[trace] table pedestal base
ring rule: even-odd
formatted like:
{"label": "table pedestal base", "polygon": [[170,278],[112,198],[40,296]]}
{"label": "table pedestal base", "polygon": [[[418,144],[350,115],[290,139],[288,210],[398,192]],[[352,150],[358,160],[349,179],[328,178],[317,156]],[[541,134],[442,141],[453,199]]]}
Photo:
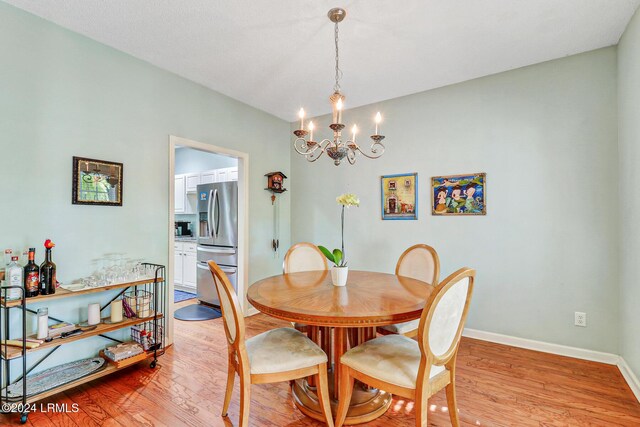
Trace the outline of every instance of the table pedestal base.
{"label": "table pedestal base", "polygon": [[[392,397],[390,393],[381,390],[369,388],[360,382],[355,381],[354,390],[345,422],[346,425],[360,424],[369,422],[383,415],[391,405]],[[314,387],[309,386],[306,379],[297,379],[292,386],[292,392],[296,406],[306,415],[314,419],[324,422],[324,417],[320,408]],[[338,401],[332,398],[331,401],[331,409],[334,417],[337,411]],[[333,375],[329,375],[329,392],[332,397],[333,395],[334,384]]]}

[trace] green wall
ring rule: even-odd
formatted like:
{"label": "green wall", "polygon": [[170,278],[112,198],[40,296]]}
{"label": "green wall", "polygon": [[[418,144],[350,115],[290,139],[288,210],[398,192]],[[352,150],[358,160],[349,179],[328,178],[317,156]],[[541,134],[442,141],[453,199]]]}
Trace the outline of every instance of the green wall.
{"label": "green wall", "polygon": [[[362,206],[348,210],[346,240],[351,267],[392,272],[399,253],[412,243],[427,242],[440,250],[443,277],[465,264],[478,269],[478,281],[469,321],[471,328],[614,353],[620,352],[636,372],[640,372],[639,318],[634,304],[640,297],[633,270],[639,252],[638,201],[628,183],[638,182],[640,87],[640,19],[636,14],[618,48],[603,49],[347,111],[345,117],[360,124],[362,145],[376,111],[383,111],[387,152],[381,160],[358,159],[357,165],[336,167],[325,158],[310,165],[291,149],[288,123],[139,60],[0,2],[0,126],[2,198],[0,248],[37,246],[40,262],[44,238],[52,238],[58,245],[54,253],[62,282],[89,274],[105,254],[116,253],[166,264],[168,249],[168,138],[170,134],[250,153],[250,282],[281,271],[281,259],[271,253],[272,207],[264,190],[264,172],[281,170],[291,177],[290,191],[280,198],[281,248],[300,240],[339,246],[339,209],[334,203],[335,196],[348,190],[361,196]],[[72,206],[71,202],[71,158],[73,154],[125,163],[124,207]],[[430,216],[429,176],[482,171],[488,173],[488,216],[460,218]],[[419,221],[380,221],[379,175],[415,171],[419,172]],[[79,308],[95,300],[91,297],[50,305],[52,315],[79,321],[84,315]],[[83,346],[63,346],[53,364],[91,354],[106,342],[95,337]],[[573,327],[573,311],[588,312],[588,328]],[[317,122],[328,136],[327,116]]]}
{"label": "green wall", "polygon": [[620,325],[621,331],[620,340],[621,354],[637,376],[640,376],[640,312],[637,307],[640,302],[640,283],[637,278],[636,268],[640,263],[640,200],[637,186],[640,181],[640,100],[640,12],[636,12],[628,26],[618,46],[618,78],[619,132],[620,178],[619,189],[621,197],[620,210]]}
{"label": "green wall", "polygon": [[[194,83],[0,2],[0,126],[2,199],[0,213],[0,247],[19,249],[36,246],[38,263],[43,259],[42,241],[50,237],[57,245],[54,254],[60,280],[66,282],[91,273],[105,254],[118,253],[128,258],[141,258],[163,264],[167,264],[168,244],[169,138],[171,134],[249,153],[250,237],[249,278],[251,282],[281,271],[281,257],[274,257],[270,247],[273,223],[271,202],[264,188],[264,173],[279,169],[289,175],[288,123]],[[122,207],[75,206],[71,204],[71,168],[73,155],[124,162],[124,203]],[[93,302],[94,298],[50,304],[50,315],[74,320],[84,316],[77,307]],[[286,248],[289,242],[289,197],[281,197],[281,246]],[[55,363],[66,357],[78,358],[78,346],[63,346]],[[96,347],[108,342],[92,337],[92,355]]]}
{"label": "green wall", "polygon": [[[382,125],[387,151],[380,160],[359,158],[354,166],[344,164],[337,168],[325,157],[311,164],[292,151],[292,240],[313,242],[339,248],[339,210],[334,197],[346,191],[360,195],[361,206],[347,211],[346,247],[351,268],[392,272],[399,254],[413,243],[428,243],[440,253],[442,278],[463,266],[476,267],[478,276],[467,327],[498,333],[613,353],[618,353],[618,224],[616,80],[616,47],[573,56],[446,87],[344,111],[347,129],[357,122],[361,130],[359,142],[363,147],[373,131],[374,112],[381,111],[385,119]],[[478,217],[433,217],[430,211],[429,179],[433,175],[487,172],[487,215]],[[381,221],[380,175],[409,172],[419,172],[418,221]],[[574,311],[588,312],[588,328],[574,327]],[[329,135],[327,116],[320,117],[318,137]]]}

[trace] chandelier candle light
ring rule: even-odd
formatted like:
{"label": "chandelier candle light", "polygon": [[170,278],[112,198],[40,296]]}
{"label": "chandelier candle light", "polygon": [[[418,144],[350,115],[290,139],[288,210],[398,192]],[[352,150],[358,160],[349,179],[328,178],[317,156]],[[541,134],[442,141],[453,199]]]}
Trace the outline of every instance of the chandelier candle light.
{"label": "chandelier candle light", "polygon": [[305,113],[303,108],[299,109],[300,128],[293,132],[297,139],[294,142],[294,148],[299,154],[304,155],[309,162],[315,162],[325,151],[337,167],[345,156],[350,164],[355,164],[357,152],[372,160],[379,157],[386,151],[382,141],[385,137],[379,131],[382,117],[379,111],[375,117],[375,134],[370,136],[372,143],[368,152],[363,151],[356,142],[357,125],[352,126],[352,139],[343,141],[341,133],[345,126],[342,121],[342,116],[345,96],[341,93],[339,81],[342,73],[339,67],[338,30],[338,25],[346,16],[346,10],[339,8],[333,8],[328,13],[328,17],[335,25],[335,79],[334,92],[329,99],[332,105],[332,123],[329,127],[333,132],[333,139],[324,139],[320,142],[316,142],[313,137],[314,125],[310,120],[308,130],[305,130],[304,121]]}

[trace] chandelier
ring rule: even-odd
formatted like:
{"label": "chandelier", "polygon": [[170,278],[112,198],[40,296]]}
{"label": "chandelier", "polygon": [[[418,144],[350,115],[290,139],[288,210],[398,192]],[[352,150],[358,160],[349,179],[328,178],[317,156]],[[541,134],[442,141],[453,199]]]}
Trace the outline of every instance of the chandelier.
{"label": "chandelier", "polygon": [[342,132],[345,127],[342,120],[345,96],[340,91],[340,80],[342,73],[339,67],[339,50],[338,46],[339,36],[338,24],[346,17],[346,11],[341,8],[333,8],[328,13],[329,18],[335,25],[335,78],[334,93],[329,97],[332,107],[332,123],[329,127],[333,132],[333,139],[324,139],[320,142],[314,141],[314,124],[310,120],[305,131],[305,115],[304,108],[299,110],[300,128],[293,132],[297,138],[294,142],[294,148],[299,154],[304,155],[308,162],[314,162],[326,152],[329,157],[334,160],[336,167],[346,157],[350,164],[355,164],[357,152],[368,158],[373,159],[380,157],[386,151],[382,141],[385,137],[379,133],[379,126],[382,118],[379,112],[375,115],[375,133],[370,137],[372,141],[369,152],[363,151],[356,142],[357,127],[355,123],[351,129],[351,139],[343,141]]}

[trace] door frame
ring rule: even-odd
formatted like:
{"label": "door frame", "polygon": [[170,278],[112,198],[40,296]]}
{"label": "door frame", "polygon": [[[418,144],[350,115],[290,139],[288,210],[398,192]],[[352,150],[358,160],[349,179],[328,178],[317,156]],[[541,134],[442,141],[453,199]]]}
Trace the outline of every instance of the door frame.
{"label": "door frame", "polygon": [[[177,136],[169,135],[169,203],[168,240],[169,244],[168,251],[168,259],[166,273],[166,280],[168,284],[169,301],[167,327],[167,344],[173,344],[174,320],[174,251],[175,235],[174,230],[175,214],[174,209],[175,187],[175,149],[179,146],[222,155],[232,156],[238,158],[238,280],[237,287],[241,309],[245,316],[248,314],[249,306],[246,299],[246,289],[248,285],[249,211],[249,193],[248,189],[249,175],[249,154],[244,152],[210,144],[196,141]],[[197,223],[195,227],[197,231]]]}

